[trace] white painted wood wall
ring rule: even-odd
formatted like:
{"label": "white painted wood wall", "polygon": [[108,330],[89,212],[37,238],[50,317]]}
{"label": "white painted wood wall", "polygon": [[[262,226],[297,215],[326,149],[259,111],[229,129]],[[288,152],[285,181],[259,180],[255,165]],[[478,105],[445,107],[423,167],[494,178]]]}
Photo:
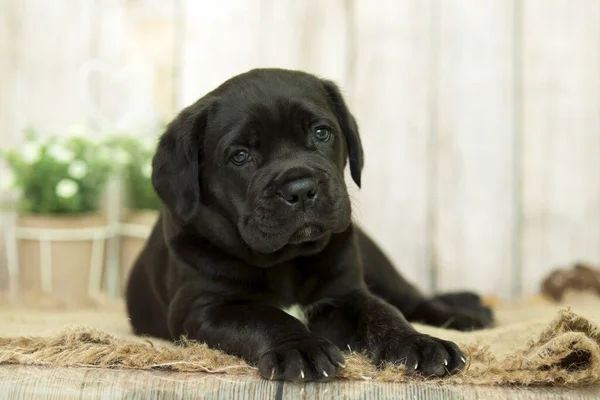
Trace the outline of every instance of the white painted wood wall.
{"label": "white painted wood wall", "polygon": [[537,292],[541,278],[551,269],[580,259],[600,264],[600,0],[315,0],[293,1],[271,0],[0,0],[0,145],[20,142],[23,127],[30,123],[43,132],[54,132],[83,121],[91,124],[76,76],[83,62],[99,57],[118,69],[133,66],[137,72],[128,80],[97,79],[90,83],[97,105],[114,118],[132,104],[140,105],[139,132],[158,117],[167,118],[231,76],[254,67],[268,66],[301,69],[336,80],[343,88],[361,126],[367,162],[361,191],[352,188],[356,218],[380,243],[405,274],[427,291],[469,288],[506,297]]}

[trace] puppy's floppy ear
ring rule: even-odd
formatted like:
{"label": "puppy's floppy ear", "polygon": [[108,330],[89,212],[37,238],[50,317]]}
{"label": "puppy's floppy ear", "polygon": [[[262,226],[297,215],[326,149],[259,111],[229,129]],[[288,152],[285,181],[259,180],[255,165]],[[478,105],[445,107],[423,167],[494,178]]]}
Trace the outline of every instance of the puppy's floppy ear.
{"label": "puppy's floppy ear", "polygon": [[203,98],[185,109],[168,125],[166,131],[160,138],[157,149],[152,161],[152,182],[155,190],[161,200],[173,214],[184,222],[190,222],[197,215],[200,204],[200,181],[199,166],[201,162],[202,143],[206,124],[206,116],[210,103],[207,99]]}
{"label": "puppy's floppy ear", "polygon": [[324,86],[326,91],[333,103],[336,116],[346,139],[349,159],[351,176],[359,188],[361,185],[361,174],[364,162],[364,155],[358,127],[355,119],[348,109],[340,90],[335,83],[327,80],[322,80]]}

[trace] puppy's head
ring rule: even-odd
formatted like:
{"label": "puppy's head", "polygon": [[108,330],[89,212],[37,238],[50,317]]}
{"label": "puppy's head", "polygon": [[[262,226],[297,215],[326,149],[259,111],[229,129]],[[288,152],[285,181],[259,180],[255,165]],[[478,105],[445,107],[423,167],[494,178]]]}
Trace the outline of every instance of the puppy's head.
{"label": "puppy's head", "polygon": [[344,169],[348,158],[352,177],[359,187],[363,160],[363,154],[357,126],[335,84],[302,72],[273,69],[260,69],[236,76],[181,112],[170,124],[161,139],[153,161],[153,183],[157,193],[171,213],[183,224],[200,224],[199,210],[205,206],[234,225],[245,246],[258,253],[268,254],[294,247],[296,254],[309,254],[323,248],[332,233],[341,232],[349,226],[351,217],[350,203],[344,181]]}

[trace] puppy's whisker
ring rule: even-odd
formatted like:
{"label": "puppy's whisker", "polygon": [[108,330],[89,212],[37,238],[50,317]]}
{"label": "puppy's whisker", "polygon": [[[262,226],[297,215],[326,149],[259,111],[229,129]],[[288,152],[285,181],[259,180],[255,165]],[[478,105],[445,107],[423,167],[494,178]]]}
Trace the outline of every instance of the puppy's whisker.
{"label": "puppy's whisker", "polygon": [[454,317],[450,317],[445,323],[440,326],[440,328],[445,329],[449,327],[455,319]]}

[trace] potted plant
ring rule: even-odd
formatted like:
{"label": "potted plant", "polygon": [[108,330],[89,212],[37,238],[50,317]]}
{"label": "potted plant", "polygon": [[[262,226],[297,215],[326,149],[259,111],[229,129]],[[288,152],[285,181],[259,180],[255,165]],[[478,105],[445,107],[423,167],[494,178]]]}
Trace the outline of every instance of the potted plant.
{"label": "potted plant", "polygon": [[105,217],[100,211],[104,189],[113,169],[112,150],[104,144],[91,140],[83,135],[53,136],[39,140],[31,130],[26,136],[25,142],[18,148],[0,150],[0,156],[7,164],[13,179],[8,185],[18,193],[9,206],[17,213],[12,229],[15,238],[16,258],[18,269],[18,289],[22,295],[43,293],[65,305],[80,305],[89,300],[90,291],[98,289],[94,286],[101,281],[104,255],[104,242],[110,234]]}
{"label": "potted plant", "polygon": [[161,203],[155,192],[151,182],[152,166],[152,161],[158,138],[150,137],[146,138],[122,137],[119,146],[125,153],[127,159],[122,172],[122,184],[124,189],[126,206],[121,218],[120,267],[120,277],[119,275],[121,293],[123,292],[130,270],[141,251],[154,223],[156,222]]}

